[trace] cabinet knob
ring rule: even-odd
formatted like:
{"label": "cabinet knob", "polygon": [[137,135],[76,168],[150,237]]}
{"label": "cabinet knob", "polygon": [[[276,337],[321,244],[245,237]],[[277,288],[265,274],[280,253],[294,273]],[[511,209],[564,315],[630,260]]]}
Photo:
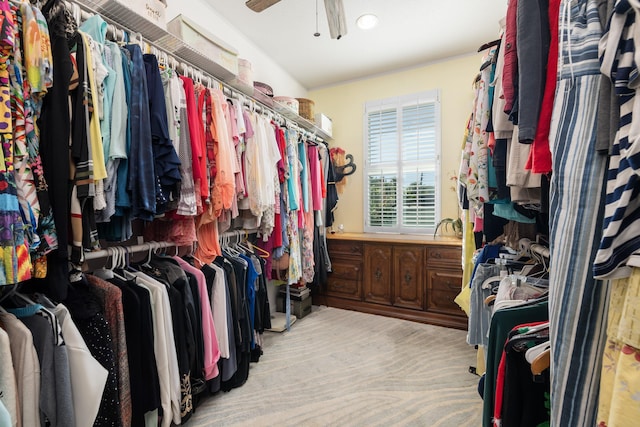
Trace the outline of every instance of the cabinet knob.
{"label": "cabinet knob", "polygon": [[411,284],[410,283],[412,279],[412,278],[411,274],[407,271],[405,274],[404,278],[407,284]]}
{"label": "cabinet knob", "polygon": [[380,267],[378,267],[375,272],[374,275],[376,280],[381,280],[382,274],[379,268]]}

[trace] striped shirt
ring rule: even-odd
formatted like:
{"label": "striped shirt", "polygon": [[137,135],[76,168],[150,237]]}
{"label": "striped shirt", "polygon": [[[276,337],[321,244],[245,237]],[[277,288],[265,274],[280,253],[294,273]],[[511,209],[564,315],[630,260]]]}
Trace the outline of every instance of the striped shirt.
{"label": "striped shirt", "polygon": [[638,173],[640,173],[640,157],[637,140],[640,136],[640,118],[634,116],[638,70],[634,57],[636,50],[633,36],[635,31],[635,13],[627,0],[618,0],[615,6],[608,30],[600,44],[601,72],[611,79],[620,108],[620,119],[618,129],[612,150],[606,180],[606,202],[603,229],[603,235],[593,268],[594,276],[598,278],[609,279],[629,277],[632,267],[640,267],[640,186]]}

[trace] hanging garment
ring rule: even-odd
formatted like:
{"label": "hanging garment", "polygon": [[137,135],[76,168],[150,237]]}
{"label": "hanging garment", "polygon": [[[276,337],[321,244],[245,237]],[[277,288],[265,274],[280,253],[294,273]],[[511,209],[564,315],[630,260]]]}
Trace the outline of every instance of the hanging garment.
{"label": "hanging garment", "polygon": [[640,358],[640,330],[637,325],[640,320],[640,314],[638,310],[640,306],[640,270],[635,268],[629,278],[613,280],[611,286],[611,296],[608,314],[607,331],[607,345],[605,346],[601,371],[602,375],[600,384],[599,403],[597,419],[599,425],[605,425],[611,427],[620,427],[628,425],[633,425],[640,415],[640,407],[637,403],[637,397],[640,392],[640,373],[636,367]]}
{"label": "hanging garment", "polygon": [[118,382],[118,392],[122,417],[122,422],[125,426],[131,424],[131,396],[126,334],[123,308],[122,303],[122,292],[115,286],[102,280],[95,276],[87,274],[86,278],[90,286],[91,290],[101,304],[102,311],[108,323],[113,346],[113,352],[116,359]]}
{"label": "hanging garment", "polygon": [[533,323],[524,325],[519,325],[512,329],[505,344],[504,349],[500,363],[496,388],[496,402],[494,414],[494,426],[507,426],[538,427],[544,425],[549,425],[550,413],[549,390],[549,369],[545,370],[543,374],[534,378],[531,365],[525,357],[527,350],[539,344],[548,343],[548,328],[537,332],[533,332],[541,324]]}
{"label": "hanging garment", "polygon": [[202,207],[202,195],[208,194],[208,183],[206,177],[206,170],[202,169],[203,156],[206,156],[206,152],[203,152],[203,147],[205,143],[204,129],[202,124],[202,120],[198,120],[197,110],[194,83],[190,78],[184,76],[180,76],[183,86],[186,98],[186,105],[189,131],[192,154],[192,165],[193,177],[197,199],[198,206]]}
{"label": "hanging garment", "polygon": [[620,110],[620,121],[614,144],[610,153],[606,187],[607,193],[602,238],[593,269],[595,278],[608,279],[628,277],[633,267],[640,267],[640,222],[637,218],[640,213],[640,198],[637,193],[640,158],[638,151],[640,100],[634,80],[638,70],[635,60],[639,53],[640,36],[636,36],[638,24],[636,12],[627,1],[618,1],[614,10],[608,31],[603,38],[602,71],[614,85]]}
{"label": "hanging garment", "polygon": [[[153,267],[143,264],[138,267],[142,273],[133,272],[138,278],[143,273],[148,280],[154,280],[163,285],[166,290],[170,306],[171,318],[179,380],[179,394],[180,398],[179,413],[182,424],[190,418],[194,410],[190,365],[192,355],[195,351],[195,341],[188,311],[190,312],[193,307],[188,307],[187,302],[181,293],[169,280],[168,270],[163,269],[156,263]],[[173,391],[172,393],[172,411],[173,407]]]}
{"label": "hanging garment", "polygon": [[483,394],[483,427],[492,427],[492,417],[494,413],[495,404],[496,377],[503,349],[509,333],[515,326],[524,323],[548,321],[548,305],[545,301],[531,305],[525,305],[517,307],[506,308],[495,312],[491,320],[486,356],[486,370]]}
{"label": "hanging garment", "polygon": [[602,350],[605,343],[604,328],[607,289],[602,283],[593,279],[592,268],[596,244],[600,240],[601,228],[602,189],[607,159],[596,153],[596,124],[598,91],[601,77],[598,56],[598,43],[602,34],[598,9],[599,0],[583,0],[574,2],[566,0],[561,4],[559,77],[550,134],[552,144],[553,166],[550,197],[550,236],[551,266],[572,266],[568,268],[552,268],[550,272],[549,316],[552,354],[551,389],[551,425],[595,425],[597,398],[597,390],[590,385],[599,383]]}
{"label": "hanging garment", "polygon": [[164,92],[157,59],[155,55],[145,54],[143,56],[147,83],[151,133],[152,141],[156,187],[156,214],[161,214],[170,210],[176,210],[181,179],[180,170],[180,161],[169,137]]}
{"label": "hanging garment", "polygon": [[[25,233],[29,243],[30,252],[35,252],[41,242],[37,230],[40,213],[40,207],[34,184],[34,176],[29,163],[26,132],[26,120],[27,114],[33,115],[33,111],[26,112],[25,99],[25,90],[30,99],[30,91],[23,81],[22,68],[23,68],[21,47],[23,20],[18,6],[13,6],[11,10],[15,13],[16,23],[14,29],[15,45],[13,51],[12,63],[8,68],[11,87],[11,101],[14,148],[14,176],[16,183],[18,199],[23,218],[26,223]],[[30,6],[25,5],[25,9],[31,9]]]}
{"label": "hanging garment", "polygon": [[[192,395],[196,396],[204,390],[206,386],[204,363],[205,344],[203,338],[203,330],[199,292],[193,292],[187,275],[184,270],[179,267],[177,261],[167,257],[152,257],[149,268],[142,270],[146,273],[157,279],[165,280],[173,288],[178,291],[183,301],[186,317],[184,324],[184,330],[180,332],[187,340],[189,368],[191,376],[190,380]],[[196,291],[198,291],[197,283],[194,283]]]}
{"label": "hanging garment", "polygon": [[99,410],[101,399],[107,380],[108,372],[91,354],[85,342],[73,321],[67,308],[60,304],[51,309],[60,322],[62,332],[68,352],[74,413],[76,425],[93,425]]}
{"label": "hanging garment", "polygon": [[81,281],[75,282],[69,293],[65,303],[75,323],[92,355],[108,372],[107,380],[94,426],[123,426],[118,391],[117,367],[108,324],[100,310],[100,303],[88,288],[88,284],[83,276]]}
{"label": "hanging garment", "polygon": [[55,65],[55,72],[53,76],[53,85],[43,100],[42,112],[37,122],[40,132],[40,152],[44,176],[48,185],[48,198],[51,204],[58,242],[58,249],[49,255],[47,266],[48,274],[47,287],[49,296],[59,301],[65,300],[69,283],[68,274],[68,242],[70,209],[68,203],[70,192],[68,179],[70,171],[69,152],[69,130],[70,116],[69,109],[60,107],[68,104],[69,86],[74,71],[66,38],[65,28],[74,27],[66,21],[73,18],[62,14],[60,8],[52,9],[54,2],[48,2],[42,10],[50,27],[52,54]]}
{"label": "hanging garment", "polygon": [[518,63],[518,112],[519,142],[528,144],[532,143],[536,134],[544,91],[546,79],[547,60],[549,55],[550,32],[548,11],[549,7],[549,0],[538,0],[534,1],[519,1],[517,5],[517,19]]}
{"label": "hanging garment", "polygon": [[560,0],[549,0],[548,11],[540,11],[548,14],[550,39],[549,46],[548,57],[542,59],[546,61],[546,79],[540,112],[534,141],[526,167],[536,173],[545,174],[551,172],[551,157],[549,135],[552,114],[556,87],[557,70],[559,38],[558,35]]}
{"label": "hanging garment", "polygon": [[7,333],[9,337],[10,347],[16,378],[17,397],[19,404],[20,417],[23,426],[31,425],[36,426],[40,424],[39,402],[40,396],[40,365],[35,347],[33,341],[33,336],[27,327],[12,314],[8,313],[0,313],[0,324]]}
{"label": "hanging garment", "polygon": [[[16,49],[14,49],[14,65],[20,69],[22,83],[23,119],[23,129],[26,146],[18,147],[21,138],[16,134],[16,156],[23,154],[23,165],[19,168],[16,161],[16,179],[19,191],[19,198],[23,197],[33,209],[33,216],[29,220],[38,240],[32,242],[32,258],[36,259],[57,248],[57,236],[48,195],[48,185],[43,173],[42,162],[40,154],[40,133],[36,122],[41,114],[44,95],[51,89],[53,76],[51,41],[47,23],[39,9],[26,2],[19,4],[12,4],[20,34],[16,39]],[[20,107],[19,102],[14,106],[16,127],[19,121]],[[43,278],[46,274],[46,270],[35,268],[34,277]],[[19,55],[18,38],[24,43],[23,58]],[[18,175],[22,175],[22,184],[29,182],[26,189],[22,186],[22,196],[20,195],[21,185]],[[40,260],[36,267],[43,265],[45,260]],[[13,130],[18,131],[17,127]]]}
{"label": "hanging garment", "polygon": [[181,422],[180,399],[180,383],[174,337],[171,321],[169,301],[165,286],[140,272],[132,272],[136,277],[136,283],[150,292],[152,308],[154,343],[154,350],[159,380],[162,415],[161,426],[170,426],[173,421],[176,425]]}
{"label": "hanging garment", "polygon": [[14,23],[8,2],[4,1],[0,3],[0,49],[2,53],[0,57],[0,139],[2,143],[2,151],[0,159],[0,226],[5,232],[0,235],[0,249],[2,253],[0,272],[0,284],[10,284],[26,280],[31,277],[31,263],[28,253],[29,249],[24,234],[24,227],[19,210],[16,183],[14,178],[13,153],[13,136],[11,116],[10,85],[8,68],[10,55],[14,45]]}
{"label": "hanging garment", "polygon": [[220,352],[211,310],[210,298],[206,288],[206,280],[202,272],[189,264],[181,258],[175,257],[173,258],[183,270],[194,275],[196,279],[199,298],[204,344],[204,371],[205,379],[209,380],[215,377],[219,374],[217,366],[217,362],[220,357]]}
{"label": "hanging garment", "polygon": [[[40,313],[45,308],[38,304],[14,309],[6,309],[26,325],[33,337],[33,343],[37,353],[40,366],[40,393],[39,397],[40,425],[63,426],[75,425],[67,349],[59,335],[60,327],[55,316],[48,318]],[[55,322],[52,326],[51,321]]]}
{"label": "hanging garment", "polygon": [[5,426],[17,426],[20,420],[21,413],[20,410],[17,391],[16,378],[8,333],[2,327],[2,321],[0,318],[0,364],[3,368],[0,372],[0,389],[2,392],[0,395],[0,401],[4,406],[12,422]]}
{"label": "hanging garment", "polygon": [[131,386],[131,404],[132,410],[131,421],[132,425],[142,425],[146,413],[155,411],[161,406],[159,379],[154,348],[153,322],[152,317],[151,298],[148,290],[138,287],[134,282],[130,282],[115,276],[109,279],[109,283],[118,287],[122,293],[122,302],[127,343],[127,351],[129,362],[129,374]]}
{"label": "hanging garment", "polygon": [[144,60],[140,47],[134,43],[124,46],[131,56],[131,93],[129,107],[129,119],[131,131],[131,141],[128,160],[128,189],[131,195],[132,213],[133,217],[148,221],[152,220],[156,212],[156,175],[154,163],[148,93]]}

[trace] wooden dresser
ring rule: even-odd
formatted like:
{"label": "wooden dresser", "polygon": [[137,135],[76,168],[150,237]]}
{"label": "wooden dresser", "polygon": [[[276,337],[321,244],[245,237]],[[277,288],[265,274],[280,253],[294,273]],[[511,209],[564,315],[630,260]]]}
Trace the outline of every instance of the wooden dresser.
{"label": "wooden dresser", "polygon": [[330,306],[462,329],[467,328],[467,317],[453,300],[460,292],[462,279],[461,258],[461,240],[454,238],[433,238],[429,236],[399,236],[357,233],[329,234],[327,241],[332,267],[323,295],[326,305]]}

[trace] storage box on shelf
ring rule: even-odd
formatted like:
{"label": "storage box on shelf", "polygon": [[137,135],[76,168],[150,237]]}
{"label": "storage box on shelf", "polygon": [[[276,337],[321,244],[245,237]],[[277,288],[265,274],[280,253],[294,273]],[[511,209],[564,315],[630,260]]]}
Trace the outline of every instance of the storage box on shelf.
{"label": "storage box on shelf", "polygon": [[92,10],[121,24],[132,30],[140,32],[151,41],[163,36],[167,29],[166,14],[166,2],[159,0],[75,0],[76,4],[84,5]]}
{"label": "storage box on shelf", "polygon": [[327,305],[444,326],[465,329],[467,325],[466,316],[453,300],[461,290],[462,277],[460,240],[455,239],[399,236],[394,237],[371,234],[346,233],[329,236],[327,243],[333,271],[329,276],[324,295]]}
{"label": "storage box on shelf", "polygon": [[223,79],[232,79],[237,77],[238,73],[238,54],[237,50],[208,32],[190,19],[182,15],[179,15],[167,23],[167,27],[168,31],[180,39],[191,48],[199,52],[207,57],[213,62],[219,65],[223,70],[216,75]]}
{"label": "storage box on shelf", "polygon": [[327,134],[327,135],[332,136],[332,120],[328,117],[321,113],[319,113],[315,115],[315,125],[321,129]]}

